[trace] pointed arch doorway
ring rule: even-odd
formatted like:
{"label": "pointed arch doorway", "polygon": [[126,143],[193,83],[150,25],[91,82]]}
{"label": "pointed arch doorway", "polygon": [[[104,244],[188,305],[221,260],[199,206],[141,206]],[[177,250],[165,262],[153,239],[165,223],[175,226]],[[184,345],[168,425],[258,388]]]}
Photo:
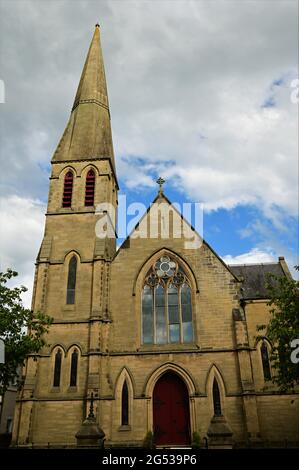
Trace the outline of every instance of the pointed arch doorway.
{"label": "pointed arch doorway", "polygon": [[182,379],[176,374],[172,372],[165,372],[158,380],[155,386],[153,394],[153,426],[155,441],[155,445],[186,445],[190,444],[190,423],[189,396],[187,388]]}

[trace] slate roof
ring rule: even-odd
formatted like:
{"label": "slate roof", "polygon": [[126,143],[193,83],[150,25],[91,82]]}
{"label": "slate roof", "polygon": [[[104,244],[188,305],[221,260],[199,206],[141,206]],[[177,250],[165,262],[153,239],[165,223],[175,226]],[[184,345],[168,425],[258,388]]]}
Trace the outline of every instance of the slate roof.
{"label": "slate roof", "polygon": [[252,264],[236,265],[230,265],[229,267],[235,276],[244,278],[242,289],[244,299],[257,299],[268,298],[267,291],[265,287],[267,282],[267,273],[271,273],[277,276],[281,277],[285,277],[286,275],[282,268],[281,264],[279,263]]}

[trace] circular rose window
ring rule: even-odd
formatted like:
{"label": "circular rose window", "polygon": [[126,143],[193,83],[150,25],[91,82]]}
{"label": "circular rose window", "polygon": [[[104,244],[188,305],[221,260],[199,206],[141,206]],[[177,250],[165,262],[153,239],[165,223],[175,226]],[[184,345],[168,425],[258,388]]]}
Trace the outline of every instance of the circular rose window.
{"label": "circular rose window", "polygon": [[158,276],[161,277],[170,277],[174,275],[176,270],[177,264],[173,261],[171,261],[169,257],[164,256],[159,259],[155,264],[155,268]]}

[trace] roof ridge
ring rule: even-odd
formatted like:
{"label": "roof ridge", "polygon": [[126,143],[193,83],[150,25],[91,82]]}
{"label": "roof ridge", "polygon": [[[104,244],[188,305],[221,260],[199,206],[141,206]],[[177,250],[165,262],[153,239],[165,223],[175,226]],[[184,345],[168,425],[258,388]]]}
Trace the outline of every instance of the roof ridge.
{"label": "roof ridge", "polygon": [[253,266],[259,266],[276,265],[281,265],[279,264],[281,263],[277,262],[272,261],[274,262],[257,263],[248,263],[238,264],[234,264],[226,263],[231,267],[236,267]]}

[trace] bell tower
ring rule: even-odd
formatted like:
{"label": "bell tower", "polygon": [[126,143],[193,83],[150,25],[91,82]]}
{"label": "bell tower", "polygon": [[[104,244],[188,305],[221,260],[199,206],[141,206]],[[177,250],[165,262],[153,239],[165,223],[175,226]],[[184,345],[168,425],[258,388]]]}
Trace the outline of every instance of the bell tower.
{"label": "bell tower", "polygon": [[[100,39],[100,28],[97,23],[82,73],[68,123],[51,161],[52,167],[44,235],[40,250],[37,257],[32,305],[33,310],[48,314],[53,320],[47,339],[49,344],[38,356],[27,358],[25,369],[25,382],[20,394],[16,412],[13,440],[17,446],[43,439],[42,431],[36,436],[34,429],[43,429],[43,419],[49,420],[45,429],[51,429],[51,420],[55,421],[57,405],[66,410],[65,418],[74,437],[82,420],[86,415],[86,399],[93,393],[95,400],[95,416],[99,416],[97,399],[101,389],[100,378],[103,355],[107,354],[110,318],[109,305],[109,289],[110,265],[116,249],[116,238],[97,238],[96,233],[96,223],[100,219],[96,209],[100,203],[109,204],[116,212],[118,187],[115,165],[107,88]],[[72,413],[66,412],[72,403]],[[56,430],[57,442],[61,438]]]}

